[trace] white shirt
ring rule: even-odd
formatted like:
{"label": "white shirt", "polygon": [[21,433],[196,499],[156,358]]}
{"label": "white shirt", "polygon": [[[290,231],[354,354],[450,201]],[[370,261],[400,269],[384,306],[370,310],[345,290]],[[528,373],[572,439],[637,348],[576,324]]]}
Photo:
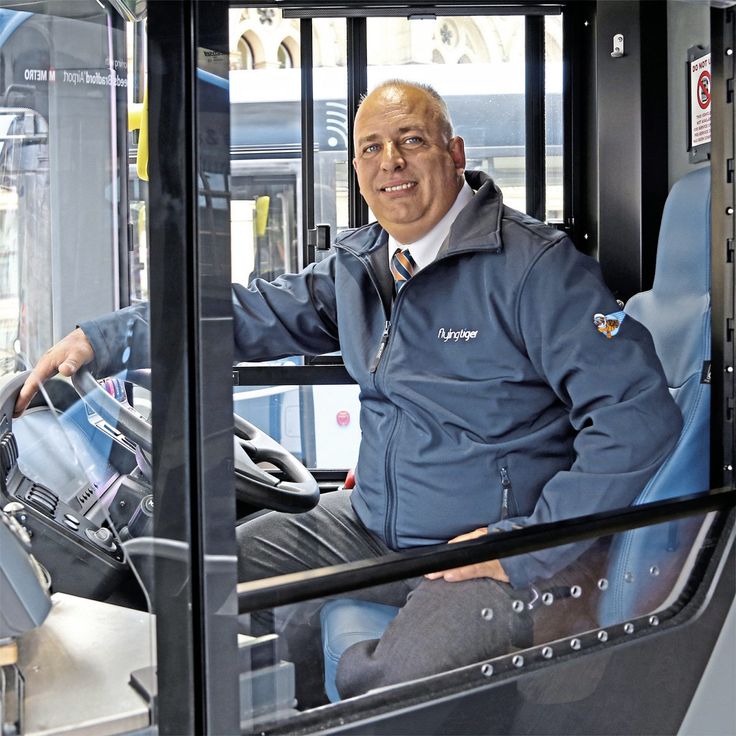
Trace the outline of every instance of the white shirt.
{"label": "white shirt", "polygon": [[389,235],[388,242],[388,253],[389,265],[393,255],[397,248],[403,249],[408,247],[416,265],[415,273],[434,261],[441,246],[447,236],[454,221],[460,212],[472,199],[474,192],[469,184],[465,181],[452,206],[439,222],[425,235],[413,243],[403,244],[397,241],[393,236]]}

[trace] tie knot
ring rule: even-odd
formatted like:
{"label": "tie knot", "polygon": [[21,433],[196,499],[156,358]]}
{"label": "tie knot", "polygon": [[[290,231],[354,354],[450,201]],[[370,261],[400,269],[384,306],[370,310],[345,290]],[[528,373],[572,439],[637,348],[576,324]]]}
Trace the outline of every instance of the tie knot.
{"label": "tie knot", "polygon": [[397,248],[392,257],[391,262],[391,271],[396,283],[397,292],[412,276],[416,268],[416,264],[409,250]]}

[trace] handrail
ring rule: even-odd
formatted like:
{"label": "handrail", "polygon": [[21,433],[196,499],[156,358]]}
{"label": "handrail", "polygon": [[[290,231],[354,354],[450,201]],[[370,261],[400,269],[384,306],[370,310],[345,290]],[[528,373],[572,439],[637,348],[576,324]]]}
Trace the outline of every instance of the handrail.
{"label": "handrail", "polygon": [[238,386],[303,385],[344,385],[355,384],[355,380],[349,375],[343,364],[310,365],[281,365],[277,366],[269,365],[250,364],[233,366],[233,385]]}
{"label": "handrail", "polygon": [[506,532],[500,532],[466,542],[430,546],[382,556],[377,558],[284,575],[238,584],[237,589],[239,614],[258,610],[351,591],[422,575],[426,573],[506,557],[593,538],[717,510],[728,509],[736,506],[736,489],[721,488],[664,501],[659,501]]}

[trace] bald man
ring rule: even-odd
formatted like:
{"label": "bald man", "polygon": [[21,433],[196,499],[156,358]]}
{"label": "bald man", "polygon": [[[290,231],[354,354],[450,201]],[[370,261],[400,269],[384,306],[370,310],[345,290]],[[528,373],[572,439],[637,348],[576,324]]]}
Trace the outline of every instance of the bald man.
{"label": "bald man", "polygon": [[[347,370],[361,387],[361,445],[354,490],[325,494],[314,510],[298,516],[271,512],[239,526],[240,578],[249,580],[379,556],[392,551],[474,538],[486,534],[630,505],[664,459],[680,433],[681,417],[670,396],[648,332],[631,317],[624,317],[611,340],[599,332],[594,317],[620,311],[593,260],[579,254],[564,234],[503,205],[501,191],[486,174],[465,170],[464,142],[453,131],[446,104],[432,88],[399,80],[382,83],[364,99],[355,117],[355,167],[361,192],[378,222],[339,234],[328,258],[297,273],[233,288],[236,356],[243,361],[298,354],[313,355],[341,350]],[[338,667],[337,686],[342,697],[485,660],[530,644],[539,589],[585,573],[576,568],[582,547],[569,545],[526,555],[448,570],[362,592],[361,597],[401,607],[381,639],[357,643],[345,652]],[[20,395],[17,410],[22,411],[38,382],[58,371],[67,375],[89,362],[98,376],[114,373],[125,334],[140,342],[148,316],[138,307],[83,324],[43,357]],[[301,704],[318,702],[305,685],[319,639],[314,608],[304,604],[276,613],[276,627],[292,645],[288,656],[297,662]],[[530,604],[522,615],[511,608],[518,599]]]}

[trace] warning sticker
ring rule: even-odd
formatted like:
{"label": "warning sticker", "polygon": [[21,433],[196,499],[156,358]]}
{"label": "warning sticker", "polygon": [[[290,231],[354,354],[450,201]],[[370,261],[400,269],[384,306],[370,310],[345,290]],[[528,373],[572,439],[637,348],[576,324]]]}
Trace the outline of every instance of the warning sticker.
{"label": "warning sticker", "polygon": [[690,140],[691,148],[711,142],[711,55],[709,53],[690,62]]}

